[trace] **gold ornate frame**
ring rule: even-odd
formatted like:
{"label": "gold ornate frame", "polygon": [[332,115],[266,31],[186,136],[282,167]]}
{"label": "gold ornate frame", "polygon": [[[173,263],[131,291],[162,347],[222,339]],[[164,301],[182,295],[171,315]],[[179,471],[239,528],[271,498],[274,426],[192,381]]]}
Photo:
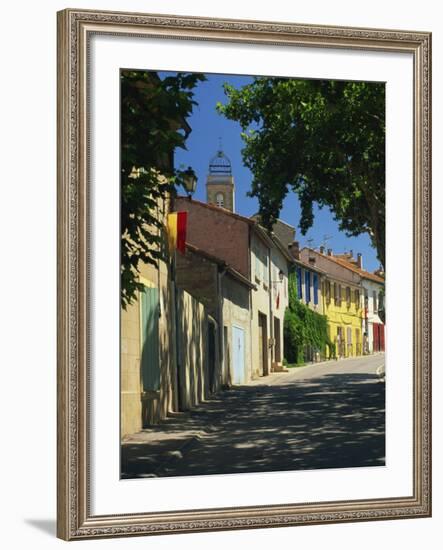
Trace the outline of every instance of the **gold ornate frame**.
{"label": "gold ornate frame", "polygon": [[[431,188],[431,33],[215,19],[68,9],[58,13],[58,513],[58,536],[66,540],[103,537],[176,533],[359,521],[424,517],[431,516]],[[90,514],[88,474],[88,307],[88,141],[87,58],[88,40],[93,33],[215,41],[232,41],[256,44],[297,45],[412,53],[414,62],[414,215],[413,272],[415,293],[413,299],[414,336],[413,369],[414,401],[413,424],[413,493],[412,497],[262,506],[100,516]]]}

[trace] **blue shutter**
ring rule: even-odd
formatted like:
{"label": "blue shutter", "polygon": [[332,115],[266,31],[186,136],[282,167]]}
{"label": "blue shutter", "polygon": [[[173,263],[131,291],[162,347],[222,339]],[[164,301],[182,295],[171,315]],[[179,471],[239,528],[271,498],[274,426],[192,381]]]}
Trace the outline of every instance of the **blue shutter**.
{"label": "blue shutter", "polygon": [[318,274],[314,273],[313,276],[313,284],[314,300],[314,304],[317,305],[318,303]]}
{"label": "blue shutter", "polygon": [[306,303],[309,303],[311,300],[311,276],[310,278],[311,273],[309,271],[305,271],[305,289],[306,299]]}
{"label": "blue shutter", "polygon": [[159,293],[157,288],[145,287],[141,294],[141,364],[143,388],[144,391],[152,390],[157,391],[160,387],[159,343]]}
{"label": "blue shutter", "polygon": [[297,269],[297,281],[298,297],[301,301],[302,297],[302,270],[299,266]]}

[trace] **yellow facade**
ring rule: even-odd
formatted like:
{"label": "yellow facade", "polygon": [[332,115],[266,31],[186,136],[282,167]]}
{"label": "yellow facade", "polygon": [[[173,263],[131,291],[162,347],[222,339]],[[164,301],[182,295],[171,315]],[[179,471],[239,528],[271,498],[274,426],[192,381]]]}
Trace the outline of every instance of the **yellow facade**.
{"label": "yellow facade", "polygon": [[346,282],[337,280],[328,276],[323,280],[322,289],[323,313],[326,315],[328,324],[329,337],[334,346],[333,350],[329,352],[329,358],[334,358],[353,357],[362,355],[362,321],[363,313],[360,287]]}

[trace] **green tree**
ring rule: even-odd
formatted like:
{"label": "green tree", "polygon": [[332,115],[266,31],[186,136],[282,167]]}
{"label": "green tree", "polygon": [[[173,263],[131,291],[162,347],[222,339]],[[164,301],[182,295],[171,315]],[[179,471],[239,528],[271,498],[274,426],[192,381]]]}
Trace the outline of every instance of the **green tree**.
{"label": "green tree", "polygon": [[328,206],[341,227],[350,237],[368,233],[383,267],[385,263],[385,85],[381,83],[286,79],[282,78],[256,78],[253,82],[238,89],[225,83],[225,90],[228,100],[226,105],[218,104],[218,111],[229,119],[240,122],[243,130],[242,135],[245,145],[242,151],[244,162],[254,174],[250,195],[258,197],[261,217],[266,227],[271,228],[278,216],[285,197],[290,189],[298,194],[301,206],[300,230],[304,235],[314,222],[313,206],[316,202],[320,208]]}
{"label": "green tree", "polygon": [[138,281],[138,268],[140,262],[157,265],[158,260],[165,254],[161,248],[162,236],[162,223],[157,210],[160,199],[175,191],[176,187],[183,183],[183,171],[175,169],[173,165],[173,150],[178,147],[185,148],[185,142],[190,129],[186,123],[186,118],[190,115],[195,104],[193,91],[198,82],[205,79],[204,75],[193,73],[180,73],[160,79],[156,72],[124,70],[120,74],[121,92],[121,300],[123,308],[131,303],[141,285]]}

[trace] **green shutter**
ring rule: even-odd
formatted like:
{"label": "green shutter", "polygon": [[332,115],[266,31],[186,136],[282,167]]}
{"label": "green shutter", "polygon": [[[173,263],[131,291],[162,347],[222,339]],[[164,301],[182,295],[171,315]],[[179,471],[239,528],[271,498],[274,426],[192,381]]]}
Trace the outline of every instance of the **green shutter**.
{"label": "green shutter", "polygon": [[152,390],[157,391],[160,387],[159,343],[159,293],[157,288],[145,287],[141,295],[141,361],[142,375],[143,391],[147,391]]}

